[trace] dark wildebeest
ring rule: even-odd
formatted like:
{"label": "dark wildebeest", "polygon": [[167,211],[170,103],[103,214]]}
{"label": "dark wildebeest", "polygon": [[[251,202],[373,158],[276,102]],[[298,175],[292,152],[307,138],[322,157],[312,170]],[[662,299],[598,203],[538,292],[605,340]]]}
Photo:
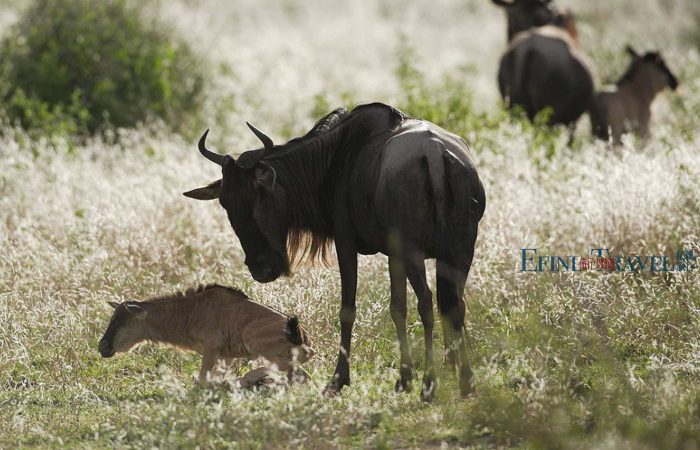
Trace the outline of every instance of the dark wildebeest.
{"label": "dark wildebeest", "polygon": [[580,116],[590,108],[594,90],[593,80],[583,51],[579,44],[574,19],[570,12],[559,13],[552,8],[549,0],[492,0],[495,4],[505,7],[508,19],[508,35],[509,45],[500,62],[498,80],[500,93],[508,107],[518,106],[523,109],[529,119],[533,120],[539,112],[551,107],[550,125],[561,124],[568,126],[572,133]]}
{"label": "dark wildebeest", "polygon": [[596,94],[590,113],[592,129],[595,136],[606,141],[612,136],[613,143],[619,144],[623,133],[631,131],[638,134],[645,140],[649,134],[649,124],[651,116],[651,105],[656,95],[667,87],[675,90],[679,84],[675,75],[670,71],[661,55],[657,52],[648,52],[643,55],[638,54],[633,48],[628,47],[627,51],[633,59],[625,73],[616,84],[616,89],[612,91],[604,91]]}
{"label": "dark wildebeest", "polygon": [[390,106],[374,103],[356,107],[350,114],[343,108],[328,115],[303,137],[275,147],[269,137],[249,125],[264,144],[264,148],[245,152],[237,159],[209,151],[205,145],[206,132],[200,141],[199,150],[204,156],[222,167],[222,179],[184,195],[203,200],[217,199],[224,208],[245,252],[245,262],[255,280],[267,283],[288,272],[290,263],[298,252],[307,257],[323,255],[327,247],[334,241],[341,277],[341,345],[335,372],[325,391],[331,395],[350,383],[349,360],[352,328],[355,321],[358,254],[382,253],[389,256],[391,295],[391,316],[396,326],[401,354],[400,378],[396,390],[410,390],[414,370],[406,335],[406,278],[411,282],[418,299],[418,309],[424,328],[426,365],[421,395],[426,401],[432,398],[435,386],[432,344],[433,319],[432,294],[426,281],[424,259],[437,258],[437,304],[441,314],[449,360],[459,367],[459,382],[462,395],[470,391],[472,374],[466,355],[463,290],[472,262],[479,221],[485,209],[485,194],[465,140],[428,122],[408,117]]}
{"label": "dark wildebeest", "polygon": [[[130,301],[121,303],[109,302],[114,309],[112,317],[99,345],[100,354],[106,358],[121,352],[126,352],[143,341],[157,342],[196,352],[203,356],[199,379],[200,384],[208,380],[217,361],[238,358],[254,359],[261,356],[288,373],[290,382],[296,373],[306,378],[306,372],[296,366],[312,357],[314,353],[309,347],[309,340],[306,332],[299,324],[296,317],[289,317],[263,305],[252,301],[238,289],[214,285],[210,285],[182,293],[150,299],[144,302]],[[255,384],[267,375],[267,368],[260,368],[249,372],[240,381],[242,385]]]}

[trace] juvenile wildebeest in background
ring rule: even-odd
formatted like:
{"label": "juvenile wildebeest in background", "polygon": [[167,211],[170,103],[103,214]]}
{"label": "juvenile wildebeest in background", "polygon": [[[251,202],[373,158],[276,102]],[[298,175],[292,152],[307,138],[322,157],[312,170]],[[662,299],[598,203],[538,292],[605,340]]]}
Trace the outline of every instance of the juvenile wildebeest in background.
{"label": "juvenile wildebeest in background", "polygon": [[[243,293],[237,289],[215,285],[211,285],[173,295],[151,299],[144,302],[130,301],[120,303],[109,302],[115,309],[107,329],[99,344],[100,355],[110,357],[119,352],[125,352],[144,341],[168,344],[182,349],[194,351],[202,355],[202,364],[199,376],[200,383],[205,382],[218,360],[230,361],[235,358],[254,359],[261,356],[288,373],[290,380],[296,373],[306,377],[306,372],[296,366],[313,356],[308,337],[296,317],[290,317],[251,300]],[[268,374],[266,367],[250,371],[243,379],[243,383],[253,383]]]}
{"label": "juvenile wildebeest in background", "polygon": [[437,258],[437,300],[450,361],[459,366],[461,392],[466,395],[471,389],[471,372],[466,353],[463,291],[472,262],[479,221],[485,209],[485,194],[465,141],[431,123],[408,117],[392,107],[379,103],[357,106],[351,113],[340,108],[324,118],[306,135],[279,146],[255,128],[251,128],[264,144],[264,148],[243,153],[238,159],[210,152],[205,145],[206,132],[200,141],[199,150],[204,156],[222,167],[222,179],[184,195],[202,200],[219,199],[242,245],[252,277],[261,282],[269,282],[288,272],[290,261],[298,252],[307,257],[323,256],[328,246],[334,241],[341,277],[341,346],[335,372],[325,392],[334,393],[350,383],[349,360],[352,329],[356,314],[357,254],[388,254],[391,286],[391,315],[396,327],[401,353],[400,379],[396,390],[410,390],[414,370],[406,335],[406,278],[410,281],[418,299],[418,310],[424,326],[426,366],[421,394],[426,401],[433,397],[435,385],[432,345],[433,317],[432,294],[426,280],[424,259]]}
{"label": "juvenile wildebeest in background", "polygon": [[616,89],[611,91],[604,91],[596,94],[590,113],[592,129],[595,136],[606,141],[612,136],[613,143],[619,144],[623,133],[628,132],[633,132],[645,139],[649,136],[649,124],[651,116],[651,105],[657,94],[669,86],[674,91],[678,85],[678,81],[676,77],[667,66],[662,56],[657,52],[648,52],[643,55],[638,54],[633,48],[628,47],[627,51],[633,59],[625,73],[616,84]]}
{"label": "juvenile wildebeest in background", "polygon": [[522,108],[530,120],[547,108],[551,108],[552,114],[549,118],[549,125],[560,124],[568,126],[572,133],[580,116],[590,108],[594,90],[593,81],[584,52],[579,44],[574,17],[570,12],[558,12],[552,8],[549,1],[539,0],[513,0],[509,3],[502,0],[492,0],[496,4],[505,7],[507,13],[509,46],[500,61],[498,80],[500,93],[509,108],[517,106]]}

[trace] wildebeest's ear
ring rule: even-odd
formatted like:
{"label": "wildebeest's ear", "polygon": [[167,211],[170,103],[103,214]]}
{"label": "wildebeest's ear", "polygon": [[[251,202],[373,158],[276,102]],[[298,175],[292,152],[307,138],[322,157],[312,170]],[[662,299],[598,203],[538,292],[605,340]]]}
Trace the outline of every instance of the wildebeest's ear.
{"label": "wildebeest's ear", "polygon": [[220,179],[215,181],[204,187],[199,188],[183,193],[184,196],[195,199],[202,200],[211,200],[219,198],[220,194],[222,180]]}
{"label": "wildebeest's ear", "polygon": [[270,165],[264,162],[259,162],[255,169],[255,184],[270,193],[274,191],[276,184],[277,174],[275,169]]}
{"label": "wildebeest's ear", "polygon": [[117,302],[109,301],[108,304],[114,308],[115,310],[120,304]]}
{"label": "wildebeest's ear", "polygon": [[630,45],[627,45],[625,50],[626,50],[627,53],[634,58],[638,58],[639,56],[638,52]]}

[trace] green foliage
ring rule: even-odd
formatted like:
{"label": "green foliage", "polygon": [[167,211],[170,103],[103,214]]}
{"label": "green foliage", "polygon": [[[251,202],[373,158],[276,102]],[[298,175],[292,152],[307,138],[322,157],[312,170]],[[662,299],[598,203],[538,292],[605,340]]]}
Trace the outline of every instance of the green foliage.
{"label": "green foliage", "polygon": [[402,91],[406,97],[404,102],[399,104],[399,108],[415,117],[430,121],[456,133],[464,131],[473,131],[489,125],[487,116],[475,113],[473,106],[474,95],[468,87],[469,67],[457,72],[458,76],[445,75],[440,85],[432,86],[427,84],[423,75],[415,66],[416,56],[412,48],[404,45],[398,49],[398,65],[396,69],[396,74]]}
{"label": "green foliage", "polygon": [[154,116],[162,119],[174,129],[181,131],[188,126],[201,103],[200,98],[205,80],[198,60],[184,42],[175,39],[161,26],[154,22],[147,22],[123,0],[35,0],[3,40],[0,52],[1,70],[3,81],[0,92],[8,119],[28,129],[47,134],[95,133],[107,124],[119,127],[133,126]]}

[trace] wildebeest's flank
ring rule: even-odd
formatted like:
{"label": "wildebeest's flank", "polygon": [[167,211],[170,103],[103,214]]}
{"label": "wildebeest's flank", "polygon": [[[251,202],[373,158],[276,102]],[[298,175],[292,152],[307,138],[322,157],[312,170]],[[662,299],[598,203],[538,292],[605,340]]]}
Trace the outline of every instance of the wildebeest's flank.
{"label": "wildebeest's flank", "polygon": [[478,224],[485,207],[485,194],[467,146],[463,139],[428,122],[408,117],[390,106],[376,103],[356,107],[351,113],[340,108],[323,119],[305,136],[276,147],[267,136],[251,126],[264,144],[264,148],[244,153],[238,159],[213,153],[205,148],[204,137],[199,141],[202,154],[222,167],[223,179],[184,195],[200,199],[219,199],[242,245],[251,274],[257,281],[268,282],[289,271],[290,255],[323,256],[328,245],[334,241],[341,275],[341,346],[334,375],[326,392],[336,392],[350,383],[349,360],[352,329],[356,313],[357,255],[381,252],[389,256],[391,287],[391,316],[396,326],[401,352],[401,376],[396,389],[410,390],[413,373],[406,332],[406,279],[410,281],[418,297],[418,310],[424,326],[426,341],[426,365],[422,393],[424,399],[432,398],[435,385],[432,345],[433,316],[432,294],[426,281],[424,258],[437,258],[437,304],[442,317],[449,359],[460,366],[460,385],[463,395],[471,390],[471,370],[467,360],[464,336],[464,286],[472,263]]}
{"label": "wildebeest's flank", "polygon": [[[144,302],[130,301],[122,303],[109,302],[115,309],[107,329],[99,344],[99,351],[103,357],[110,357],[119,352],[126,352],[139,343],[147,341],[169,344],[182,349],[194,351],[202,355],[202,364],[199,376],[199,382],[205,382],[218,360],[230,361],[235,358],[254,359],[261,356],[273,363],[281,370],[287,371],[290,378],[296,373],[306,374],[296,366],[313,356],[306,332],[300,327],[296,317],[289,317],[251,300],[239,290],[214,284],[184,293],[152,299]],[[264,377],[266,369],[262,368],[248,373],[243,382]]]}

